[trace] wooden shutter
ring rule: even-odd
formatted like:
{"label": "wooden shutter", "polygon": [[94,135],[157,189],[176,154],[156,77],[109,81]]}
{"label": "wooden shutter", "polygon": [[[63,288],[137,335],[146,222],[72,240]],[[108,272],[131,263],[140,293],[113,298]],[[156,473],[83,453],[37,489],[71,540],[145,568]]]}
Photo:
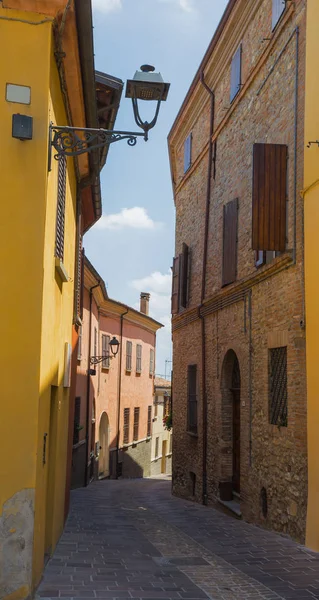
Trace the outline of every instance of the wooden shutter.
{"label": "wooden shutter", "polygon": [[193,433],[197,433],[197,365],[188,365],[188,396],[187,427],[188,431]]}
{"label": "wooden shutter", "polygon": [[275,28],[282,14],[285,10],[286,6],[286,1],[284,0],[273,0],[272,7],[272,30]]}
{"label": "wooden shutter", "polygon": [[223,260],[222,283],[223,286],[230,284],[236,280],[237,270],[237,240],[238,218],[238,198],[224,205],[223,243]]}
{"label": "wooden shutter", "polygon": [[64,258],[64,244],[65,222],[65,208],[66,186],[66,180],[67,160],[65,156],[61,156],[58,162],[58,194],[57,205],[56,228],[55,253],[55,256],[59,258],[62,262]]}
{"label": "wooden shutter", "polygon": [[149,437],[151,436],[151,432],[152,414],[152,406],[148,406],[148,411],[147,428],[147,437]]}
{"label": "wooden shutter", "polygon": [[142,369],[142,346],[139,344],[137,344],[136,349],[136,371],[137,373],[141,373]]}
{"label": "wooden shutter", "polygon": [[152,375],[154,374],[154,350],[152,349],[150,349],[150,365],[149,374]]}
{"label": "wooden shutter", "polygon": [[132,342],[128,341],[126,343],[126,371],[131,371],[132,369]]}
{"label": "wooden shutter", "polygon": [[102,368],[107,369],[109,369],[110,365],[109,350],[110,336],[102,334],[102,356],[105,356],[105,359],[103,359],[102,364]]}
{"label": "wooden shutter", "polygon": [[192,134],[190,133],[188,137],[186,139],[184,143],[184,173],[186,173],[190,167],[191,165],[192,144]]}
{"label": "wooden shutter", "polygon": [[179,309],[179,257],[175,257],[173,260],[172,275],[172,289],[171,306],[171,310],[172,314],[177,314]]}
{"label": "wooden shutter", "polygon": [[123,435],[123,442],[124,444],[128,444],[129,442],[129,437],[130,413],[130,408],[125,408],[124,411],[124,416]]}
{"label": "wooden shutter", "polygon": [[138,440],[139,430],[139,421],[140,409],[139,407],[135,407],[134,410],[134,420],[133,437],[133,441],[137,441]]}
{"label": "wooden shutter", "polygon": [[183,242],[182,252],[179,258],[179,291],[180,289],[179,296],[179,303],[180,307],[185,308],[188,306],[188,291],[189,269],[189,249],[187,245]]}
{"label": "wooden shutter", "polygon": [[286,189],[287,167],[287,146],[274,144],[255,144],[253,148],[253,180],[252,203],[252,248],[257,251],[264,250],[284,252],[286,245]]}
{"label": "wooden shutter", "polygon": [[242,45],[240,45],[233,57],[231,67],[231,74],[230,97],[230,101],[231,103],[239,91],[241,86],[241,75],[242,53]]}

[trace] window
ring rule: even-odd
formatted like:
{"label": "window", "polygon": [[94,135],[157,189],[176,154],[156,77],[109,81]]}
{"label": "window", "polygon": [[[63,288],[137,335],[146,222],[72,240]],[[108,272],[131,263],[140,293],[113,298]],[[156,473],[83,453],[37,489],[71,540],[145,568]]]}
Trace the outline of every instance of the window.
{"label": "window", "polygon": [[152,416],[152,406],[148,406],[148,410],[147,427],[147,437],[149,437],[151,436],[151,432]]}
{"label": "window", "polygon": [[171,310],[172,314],[177,314],[180,308],[187,308],[189,303],[189,289],[190,267],[190,248],[183,242],[181,254],[173,259],[173,265],[172,272],[173,270],[172,287],[172,299]]}
{"label": "window", "polygon": [[63,261],[64,257],[64,245],[65,223],[65,210],[66,188],[66,180],[67,160],[65,156],[61,156],[58,162],[58,195],[57,204],[56,227],[55,252],[56,257]]}
{"label": "window", "polygon": [[126,371],[131,371],[132,369],[132,342],[128,341],[126,343]]}
{"label": "window", "polygon": [[279,348],[274,348],[269,350],[269,419],[271,424],[287,427],[287,347],[281,347]]}
{"label": "window", "polygon": [[287,146],[274,144],[254,144],[253,151],[253,180],[252,203],[252,248],[257,251],[271,251],[284,252],[286,245],[286,211],[287,151]]}
{"label": "window", "polygon": [[231,73],[230,96],[230,102],[232,102],[237,95],[240,90],[241,86],[241,76],[242,54],[242,45],[240,45],[233,57],[231,65]]}
{"label": "window", "polygon": [[191,166],[192,145],[192,134],[190,133],[188,137],[186,139],[184,143],[184,174],[188,171]]}
{"label": "window", "polygon": [[110,345],[109,347],[110,341],[110,336],[108,335],[104,335],[103,333],[102,338],[102,356],[103,356],[107,357],[102,361],[102,368],[105,369],[109,369],[110,365],[110,360],[109,355]]}
{"label": "window", "polygon": [[155,442],[155,458],[157,458],[159,453],[159,437],[156,437]]}
{"label": "window", "polygon": [[222,281],[222,286],[232,283],[236,280],[237,272],[237,241],[238,219],[238,198],[232,201],[223,206],[224,213],[223,222],[223,258]]}
{"label": "window", "polygon": [[81,404],[81,397],[76,397],[75,400],[74,422],[73,442],[73,446],[79,443],[80,422]]}
{"label": "window", "polygon": [[265,264],[270,264],[276,257],[281,255],[281,252],[271,251],[256,251],[255,261],[256,267],[259,267]]}
{"label": "window", "polygon": [[158,400],[158,396],[155,396],[155,404],[154,413],[154,417],[157,417],[158,415],[158,404],[159,404]]}
{"label": "window", "polygon": [[140,409],[139,407],[135,407],[134,410],[134,421],[133,436],[133,440],[136,441],[138,440],[139,432],[139,421]]}
{"label": "window", "polygon": [[151,348],[150,351],[150,364],[149,373],[150,375],[154,375],[155,368],[154,361],[154,349]]}
{"label": "window", "polygon": [[187,423],[187,428],[188,432],[192,433],[197,434],[197,365],[188,365],[188,400]]}
{"label": "window", "polygon": [[129,436],[130,430],[129,432],[130,426],[130,410],[129,408],[125,408],[124,411],[124,416],[123,435],[123,442],[124,444],[128,444],[129,442]]}
{"label": "window", "polygon": [[272,7],[272,30],[274,30],[284,11],[285,11],[286,5],[286,0],[273,0]]}
{"label": "window", "polygon": [[142,345],[138,344],[137,343],[136,350],[136,373],[141,373],[142,369]]}
{"label": "window", "polygon": [[82,357],[82,326],[79,327],[78,343],[78,347],[77,360],[80,361]]}

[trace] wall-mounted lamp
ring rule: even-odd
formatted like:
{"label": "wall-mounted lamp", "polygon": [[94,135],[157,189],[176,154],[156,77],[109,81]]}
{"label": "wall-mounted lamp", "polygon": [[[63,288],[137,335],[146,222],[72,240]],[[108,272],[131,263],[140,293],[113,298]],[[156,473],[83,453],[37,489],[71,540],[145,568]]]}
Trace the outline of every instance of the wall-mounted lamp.
{"label": "wall-mounted lamp", "polygon": [[97,364],[106,360],[114,358],[118,353],[120,344],[116,337],[113,337],[109,344],[111,350],[111,354],[107,352],[102,356],[92,356],[90,359],[90,364],[96,365]]}
{"label": "wall-mounted lamp", "polygon": [[[135,121],[138,127],[142,129],[142,132],[134,132],[99,129],[69,127],[50,125],[49,140],[50,138],[50,153],[52,146],[57,153],[53,156],[57,161],[63,156],[77,156],[108,145],[121,140],[127,140],[128,145],[133,146],[137,144],[137,137],[143,137],[146,142],[148,139],[148,133],[156,124],[160,108],[161,102],[166,101],[170,85],[169,83],[165,83],[160,73],[156,73],[154,67],[149,65],[143,65],[140,71],[136,71],[133,79],[127,81],[126,93],[126,97],[132,99],[133,110]],[[149,101],[156,101],[157,105],[155,111],[155,115],[151,122],[143,121],[140,116],[138,104],[138,100]]]}

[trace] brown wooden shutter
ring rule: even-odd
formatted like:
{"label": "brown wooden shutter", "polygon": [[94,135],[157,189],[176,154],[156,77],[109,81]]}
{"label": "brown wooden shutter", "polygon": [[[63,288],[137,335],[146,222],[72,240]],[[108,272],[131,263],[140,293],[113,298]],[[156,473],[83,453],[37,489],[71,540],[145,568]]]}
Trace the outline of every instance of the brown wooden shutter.
{"label": "brown wooden shutter", "polygon": [[57,205],[56,228],[55,256],[59,258],[63,261],[64,257],[64,241],[65,219],[65,208],[66,186],[66,180],[67,160],[65,156],[61,156],[58,162],[58,194]]}
{"label": "brown wooden shutter", "polygon": [[230,97],[230,102],[232,102],[235,97],[238,93],[240,89],[241,85],[241,75],[242,53],[242,45],[240,45],[233,57],[231,67],[231,74]]}
{"label": "brown wooden shutter", "polygon": [[179,309],[179,257],[175,257],[173,260],[172,277],[172,291],[171,306],[171,310],[172,314],[177,314]]}
{"label": "brown wooden shutter", "polygon": [[124,444],[128,444],[129,443],[130,423],[130,408],[125,408],[124,411],[124,416],[123,435],[123,442]]}
{"label": "brown wooden shutter", "polygon": [[237,239],[238,217],[238,198],[224,205],[223,243],[223,261],[222,284],[224,286],[236,281],[237,269]]}
{"label": "brown wooden shutter", "polygon": [[139,430],[139,421],[140,409],[139,407],[135,407],[134,410],[134,418],[133,437],[133,441],[137,441],[138,440]]}
{"label": "brown wooden shutter", "polygon": [[286,245],[286,189],[287,167],[287,146],[274,144],[255,144],[253,148],[253,180],[252,203],[252,248],[257,251],[264,250],[284,252]]}
{"label": "brown wooden shutter", "polygon": [[190,133],[184,143],[184,173],[187,172],[191,165],[192,144],[192,134]]}
{"label": "brown wooden shutter", "polygon": [[152,406],[148,406],[148,410],[147,427],[147,437],[149,437],[151,436],[152,422]]}
{"label": "brown wooden shutter", "polygon": [[180,292],[179,293],[180,307],[186,308],[188,304],[188,286],[189,264],[189,249],[187,245],[183,243],[181,256],[180,254],[179,259],[179,288]]}

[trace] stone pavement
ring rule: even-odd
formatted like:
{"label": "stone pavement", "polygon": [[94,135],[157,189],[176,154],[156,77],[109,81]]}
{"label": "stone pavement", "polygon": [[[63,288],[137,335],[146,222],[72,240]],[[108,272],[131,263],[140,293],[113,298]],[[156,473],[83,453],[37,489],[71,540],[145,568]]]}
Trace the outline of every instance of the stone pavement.
{"label": "stone pavement", "polygon": [[93,483],[87,488],[72,492],[72,509],[63,535],[53,557],[47,565],[42,583],[37,592],[36,598],[74,600],[95,598],[101,600],[201,600],[208,598],[215,600],[292,600],[319,599],[319,554],[311,552],[288,539],[234,519],[214,509],[178,499],[170,495],[170,481],[145,479],[141,480],[102,481]]}

